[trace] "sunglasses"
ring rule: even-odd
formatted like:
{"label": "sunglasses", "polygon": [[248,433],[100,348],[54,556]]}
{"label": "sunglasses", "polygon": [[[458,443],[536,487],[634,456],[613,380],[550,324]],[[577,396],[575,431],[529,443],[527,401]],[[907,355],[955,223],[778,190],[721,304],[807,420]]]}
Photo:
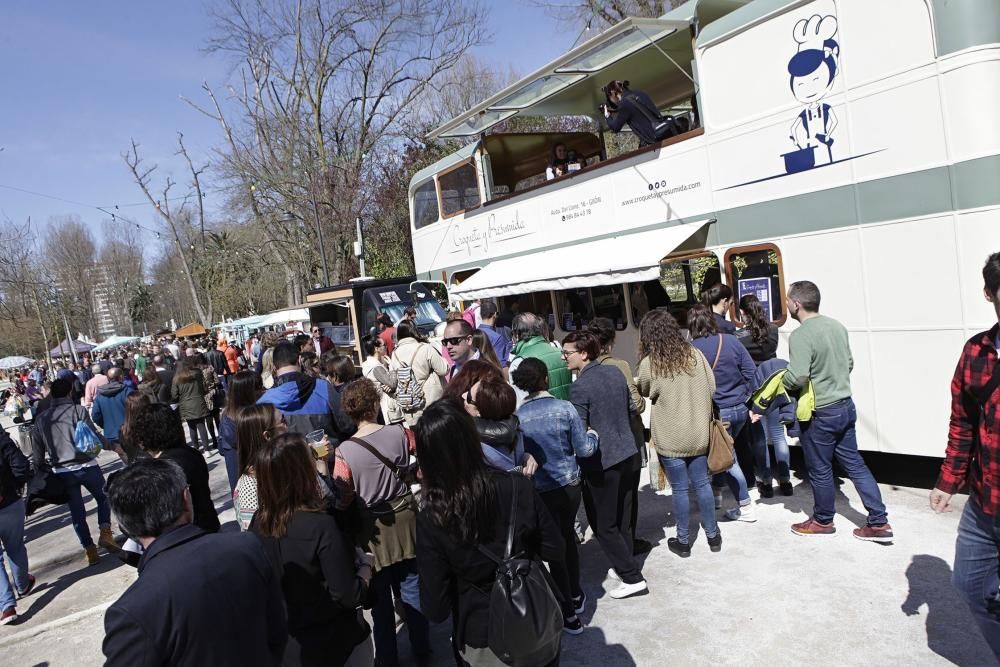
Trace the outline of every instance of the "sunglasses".
{"label": "sunglasses", "polygon": [[465,339],[471,338],[471,336],[457,336],[455,337],[442,338],[442,344],[448,346],[452,346],[460,344]]}
{"label": "sunglasses", "polygon": [[470,389],[465,393],[464,398],[465,402],[470,405],[476,406],[477,402],[473,399],[472,394],[472,390]]}

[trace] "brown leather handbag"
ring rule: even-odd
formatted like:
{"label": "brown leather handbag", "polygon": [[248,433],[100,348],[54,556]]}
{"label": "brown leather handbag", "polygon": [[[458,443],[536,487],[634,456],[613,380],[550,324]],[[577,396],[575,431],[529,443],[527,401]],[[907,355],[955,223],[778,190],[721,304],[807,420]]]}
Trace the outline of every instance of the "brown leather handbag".
{"label": "brown leather handbag", "polygon": [[[714,475],[729,470],[736,462],[734,447],[734,442],[728,431],[728,423],[724,422],[718,418],[718,412],[713,400],[710,418],[709,447],[707,462],[709,473]],[[719,341],[716,355],[712,365],[713,372],[717,365],[721,354],[723,342],[722,334],[719,334]]]}

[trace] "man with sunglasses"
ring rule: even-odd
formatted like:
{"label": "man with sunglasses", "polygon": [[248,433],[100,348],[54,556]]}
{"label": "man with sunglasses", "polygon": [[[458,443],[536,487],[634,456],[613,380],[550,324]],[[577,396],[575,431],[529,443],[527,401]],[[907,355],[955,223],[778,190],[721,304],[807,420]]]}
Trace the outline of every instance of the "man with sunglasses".
{"label": "man with sunglasses", "polygon": [[311,328],[311,338],[314,350],[318,357],[333,348],[333,342],[329,337],[323,334],[321,328],[315,324]]}
{"label": "man with sunglasses", "polygon": [[445,328],[442,343],[446,348],[454,364],[449,370],[447,378],[449,381],[460,372],[463,365],[469,361],[479,358],[479,352],[473,347],[472,340],[473,327],[463,319],[450,321]]}

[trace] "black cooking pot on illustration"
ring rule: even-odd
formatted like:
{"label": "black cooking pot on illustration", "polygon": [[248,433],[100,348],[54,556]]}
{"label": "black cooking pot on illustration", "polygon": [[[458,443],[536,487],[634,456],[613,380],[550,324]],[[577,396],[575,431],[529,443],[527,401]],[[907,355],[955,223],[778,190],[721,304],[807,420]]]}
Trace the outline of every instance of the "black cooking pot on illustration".
{"label": "black cooking pot on illustration", "polygon": [[807,146],[788,153],[782,154],[784,161],[786,173],[791,174],[811,169],[815,166],[815,163],[814,146]]}

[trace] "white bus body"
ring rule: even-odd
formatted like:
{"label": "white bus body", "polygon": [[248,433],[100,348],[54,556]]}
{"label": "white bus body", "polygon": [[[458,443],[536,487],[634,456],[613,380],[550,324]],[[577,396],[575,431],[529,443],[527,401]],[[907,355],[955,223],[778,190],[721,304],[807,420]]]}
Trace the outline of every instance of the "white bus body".
{"label": "white bus body", "polygon": [[[787,358],[787,337],[797,324],[785,315],[784,286],[805,278],[820,285],[823,311],[848,326],[855,362],[852,383],[859,414],[859,443],[866,450],[933,456],[943,453],[950,407],[949,384],[962,342],[995,321],[994,309],[983,300],[980,270],[987,255],[1000,249],[1000,2],[989,0],[811,0],[700,1],[686,4],[657,21],[634,23],[675,61],[686,41],[700,114],[701,127],[661,146],[583,170],[525,192],[494,196],[489,142],[477,142],[414,176],[411,186],[413,248],[418,279],[443,280],[457,298],[484,298],[536,293],[524,310],[548,294],[559,339],[578,324],[564,317],[562,303],[589,298],[583,309],[621,314],[616,352],[635,362],[641,282],[656,278],[672,258],[705,254],[717,258],[723,279],[739,292],[754,291],[770,301],[783,338],[779,355]],[[544,116],[574,92],[621,76],[613,64],[581,76],[562,59],[503,92],[527,86],[540,76],[573,71],[554,94],[519,113]],[[508,114],[492,99],[438,130],[439,137],[467,125],[470,137],[487,128],[474,126]],[[769,276],[747,279],[746,260],[767,255]],[[475,166],[476,207],[470,181],[447,175],[466,165]],[[716,8],[711,20],[685,32],[707,5]],[[436,183],[437,220],[425,211]],[[580,48],[615,39],[614,29]],[[814,72],[806,50],[821,64]]]}

